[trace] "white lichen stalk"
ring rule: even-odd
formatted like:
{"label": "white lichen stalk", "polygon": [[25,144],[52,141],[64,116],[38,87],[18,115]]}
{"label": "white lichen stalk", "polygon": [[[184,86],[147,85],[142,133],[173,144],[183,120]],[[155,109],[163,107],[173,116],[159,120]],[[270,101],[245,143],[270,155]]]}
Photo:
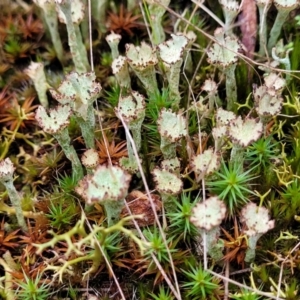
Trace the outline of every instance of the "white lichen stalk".
{"label": "white lichen stalk", "polygon": [[[136,91],[132,91],[130,95],[122,97],[120,97],[119,101],[118,106],[115,110],[118,117],[125,122],[132,134],[132,137],[134,141],[136,150],[139,151],[141,147],[141,129],[145,116],[146,105],[144,97]],[[127,146],[128,158],[126,157],[121,158],[120,165],[131,173],[135,173],[138,169],[138,166],[130,140],[130,138],[126,135]]]}
{"label": "white lichen stalk", "polygon": [[291,11],[295,9],[300,5],[299,0],[274,0],[274,3],[278,11],[275,21],[272,28],[270,32],[268,44],[267,49],[268,47],[268,52],[271,53],[272,49],[275,45],[281,32],[282,27],[288,16]]}
{"label": "white lichen stalk", "polygon": [[238,14],[240,10],[240,6],[238,2],[233,0],[219,0],[219,2],[221,5],[225,19],[225,31],[228,35],[232,34],[232,28],[233,30],[232,24],[233,26],[234,21]]}
{"label": "white lichen stalk", "polygon": [[33,82],[35,88],[37,92],[39,100],[42,106],[46,107],[47,109],[49,105],[47,95],[47,90],[49,86],[47,82],[46,77],[44,71],[44,65],[41,63],[32,62],[29,66],[25,71],[25,72],[30,78]]}
{"label": "white lichen stalk", "polygon": [[170,4],[170,0],[161,0],[157,1],[151,0],[147,0],[145,1],[149,4],[148,6],[150,17],[151,37],[152,42],[155,46],[156,45],[165,41],[165,34],[164,29],[162,23],[162,19],[166,11],[165,6],[166,8]]}
{"label": "white lichen stalk", "polygon": [[84,7],[83,3],[79,0],[54,0],[57,5],[59,19],[61,22],[66,24],[68,36],[68,41],[72,56],[76,71],[79,73],[87,72],[89,68],[89,64],[87,56],[87,52],[84,44],[82,40],[81,31],[80,33],[79,23],[83,20],[84,16]]}
{"label": "white lichen stalk", "polygon": [[258,54],[263,57],[266,53],[267,45],[267,13],[269,9],[271,6],[273,0],[256,0],[256,3],[258,7],[259,13],[259,50]]}
{"label": "white lichen stalk", "polygon": [[120,98],[117,110],[117,115],[121,116],[128,126],[132,133],[133,140],[134,140],[137,151],[139,151],[141,146],[141,128],[145,117],[146,105],[144,97],[136,91],[132,91],[131,94],[125,97],[120,97]]}
{"label": "white lichen stalk", "polygon": [[181,98],[179,90],[179,83],[181,68],[183,61],[184,50],[187,46],[189,41],[188,38],[182,35],[177,35],[171,34],[172,39],[158,45],[158,50],[159,56],[163,63],[168,82],[168,86],[170,95],[170,97],[173,101],[172,106],[174,108],[178,108],[180,103]]}
{"label": "white lichen stalk", "polygon": [[212,114],[216,105],[219,101],[218,92],[218,87],[216,83],[216,82],[211,79],[206,79],[201,89],[201,90],[207,92],[208,96],[208,111],[206,115],[209,116]]}
{"label": "white lichen stalk", "polygon": [[22,200],[13,183],[13,174],[15,170],[15,168],[13,164],[9,158],[5,158],[7,159],[1,161],[0,164],[0,182],[4,185],[6,189],[11,202],[15,210],[16,215],[18,224],[25,232],[28,230],[24,216],[22,210]]}
{"label": "white lichen stalk", "polygon": [[[189,73],[192,74],[193,70],[194,72],[194,67],[192,58],[191,51],[193,45],[197,38],[196,34],[192,31],[188,31],[184,36],[186,36],[188,40],[188,43],[185,49],[185,52],[183,57],[184,65],[184,70]],[[177,33],[178,35],[182,35],[182,33]]]}
{"label": "white lichen stalk", "polygon": [[57,13],[55,7],[55,1],[53,0],[32,0],[42,9],[43,15],[43,17],[47,25],[47,27],[49,31],[52,43],[54,47],[57,57],[63,66],[65,61],[63,48],[58,28],[58,18]]}
{"label": "white lichen stalk", "polygon": [[216,65],[223,70],[226,76],[226,88],[227,106],[227,110],[234,111],[236,110],[235,105],[237,101],[237,89],[235,71],[238,59],[238,53],[241,49],[240,43],[238,41],[236,37],[231,36],[227,36],[224,32],[222,28],[218,28],[215,32],[215,37],[218,43],[214,43],[212,47],[207,51],[208,58],[208,62],[213,65]]}

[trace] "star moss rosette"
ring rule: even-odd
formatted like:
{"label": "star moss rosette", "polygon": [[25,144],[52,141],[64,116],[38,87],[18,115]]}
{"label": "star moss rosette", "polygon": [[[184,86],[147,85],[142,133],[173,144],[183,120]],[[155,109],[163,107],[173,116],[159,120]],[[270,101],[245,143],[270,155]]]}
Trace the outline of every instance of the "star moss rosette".
{"label": "star moss rosette", "polygon": [[87,204],[99,203],[103,205],[105,210],[108,222],[108,226],[115,224],[118,220],[121,211],[124,205],[124,200],[127,195],[130,181],[131,179],[131,175],[118,166],[109,166],[99,165],[95,170],[93,174],[85,176],[79,183],[75,191],[85,200]]}

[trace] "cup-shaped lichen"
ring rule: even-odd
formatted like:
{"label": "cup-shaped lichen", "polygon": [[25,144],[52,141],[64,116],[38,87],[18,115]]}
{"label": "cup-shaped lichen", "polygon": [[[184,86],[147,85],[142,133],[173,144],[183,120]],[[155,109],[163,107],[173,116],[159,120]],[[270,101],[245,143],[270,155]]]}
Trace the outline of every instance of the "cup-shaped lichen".
{"label": "cup-shaped lichen", "polygon": [[176,157],[176,143],[183,137],[187,135],[187,131],[186,118],[182,114],[178,114],[174,113],[170,110],[162,109],[160,113],[157,121],[158,125],[158,130],[160,134],[161,138],[161,143],[160,148],[163,154],[165,159],[168,159]]}
{"label": "cup-shaped lichen", "polygon": [[189,73],[191,74],[194,70],[194,65],[191,53],[191,49],[193,45],[197,38],[197,35],[192,31],[188,31],[187,33],[183,33],[177,32],[177,35],[183,35],[188,39],[188,43],[186,47],[185,48],[185,52],[183,57],[184,65],[184,70]]}
{"label": "cup-shaped lichen", "polygon": [[275,116],[280,113],[282,106],[283,102],[283,98],[278,93],[274,93],[275,90],[272,87],[271,89],[266,86],[267,85],[263,85],[259,87],[254,89],[253,93],[255,106],[255,109],[261,120],[264,125],[264,132],[266,129],[267,124],[273,116]]}
{"label": "cup-shaped lichen", "polygon": [[45,132],[50,134],[54,136],[60,145],[66,156],[70,160],[72,164],[72,171],[74,175],[74,178],[83,178],[83,169],[77,154],[73,146],[70,145],[71,141],[68,131],[67,127],[69,123],[69,119],[71,114],[71,110],[69,106],[65,105],[66,106],[58,106],[54,109],[49,109],[49,116],[44,107],[40,106],[37,108],[35,117],[39,125]]}
{"label": "cup-shaped lichen", "polygon": [[181,191],[183,186],[183,182],[181,180],[178,176],[178,175],[169,171],[160,169],[157,166],[152,172],[156,190],[160,193],[161,197],[165,210],[169,213],[174,211],[176,207],[176,197]]}
{"label": "cup-shaped lichen", "polygon": [[258,119],[247,118],[243,120],[240,115],[238,117],[230,122],[228,133],[233,143],[231,154],[231,161],[234,163],[242,163],[244,159],[243,155],[244,153],[244,149],[253,142],[259,139],[263,131],[263,126],[262,122]]}
{"label": "cup-shaped lichen", "polygon": [[235,109],[235,104],[237,100],[237,88],[236,83],[235,70],[238,58],[238,53],[241,49],[240,43],[238,41],[236,37],[231,36],[227,36],[224,32],[222,28],[218,28],[215,32],[215,37],[218,43],[214,43],[212,47],[208,49],[207,53],[208,57],[208,62],[213,65],[217,65],[220,68],[224,70],[226,77],[226,86],[227,106],[227,110],[234,111]]}
{"label": "cup-shaped lichen", "polygon": [[100,84],[95,81],[96,77],[94,72],[91,72],[79,74],[76,72],[72,72],[67,74],[65,79],[58,88],[57,91],[53,89],[50,90],[51,94],[56,100],[62,104],[68,104],[72,109],[75,114],[75,118],[81,129],[83,137],[88,148],[94,148],[95,115],[94,113],[93,102],[96,100],[100,93],[102,88]]}
{"label": "cup-shaped lichen", "polygon": [[118,221],[121,211],[124,206],[124,200],[127,194],[129,185],[131,179],[131,175],[118,166],[109,166],[99,165],[95,170],[93,174],[87,175],[80,181],[78,187],[74,190],[85,200],[87,204],[99,203],[103,205],[105,210],[108,224],[109,227],[114,224]]}
{"label": "cup-shaped lichen", "polygon": [[125,89],[125,91],[130,88],[131,84],[131,81],[128,68],[128,63],[125,56],[119,56],[113,60],[112,67],[112,71],[116,78],[118,83],[119,84],[121,88]]}
{"label": "cup-shaped lichen", "polygon": [[154,49],[149,45],[143,42],[142,41],[141,46],[135,46],[132,44],[126,44],[126,55],[128,63],[142,83],[148,95],[154,94],[157,89],[157,83],[155,70],[155,66],[158,62],[156,54]]}
{"label": "cup-shaped lichen", "polygon": [[99,164],[99,160],[100,160],[98,152],[94,149],[89,149],[85,151],[82,156],[81,159],[82,164],[85,166],[89,173]]}
{"label": "cup-shaped lichen", "polygon": [[180,76],[181,66],[183,62],[183,57],[184,51],[187,46],[189,41],[188,38],[182,35],[176,35],[172,34],[172,39],[158,45],[158,50],[160,58],[163,62],[167,78],[169,85],[169,89],[170,97],[174,100],[172,106],[178,108],[180,101],[179,82]]}
{"label": "cup-shaped lichen", "polygon": [[220,151],[227,138],[228,134],[228,130],[230,122],[234,120],[236,116],[233,112],[224,110],[225,109],[219,108],[218,107],[216,114],[216,127],[213,128],[212,133],[213,136],[215,141],[215,147],[216,151]]}
{"label": "cup-shaped lichen", "polygon": [[[136,150],[139,151],[141,146],[141,129],[142,125],[145,115],[146,104],[143,96],[136,91],[132,91],[131,94],[125,97],[120,97],[118,106],[115,110],[118,117],[125,122],[128,127],[131,131],[133,140],[134,140]],[[134,154],[133,148],[128,135],[126,134],[127,145],[128,157],[122,157],[120,160],[120,165],[131,174],[138,172],[138,163],[137,159]]]}
{"label": "cup-shaped lichen", "polygon": [[286,83],[285,79],[282,78],[280,74],[277,74],[273,72],[270,73],[264,77],[265,84],[268,89],[269,94],[273,95],[277,94],[279,95],[283,89],[285,87]]}
{"label": "cup-shaped lichen", "polygon": [[192,211],[192,215],[189,220],[197,227],[199,228],[199,232],[203,240],[206,239],[207,251],[213,259],[218,260],[222,259],[223,255],[222,251],[224,247],[221,239],[219,239],[220,231],[219,226],[226,215],[226,204],[215,196],[209,198],[202,202],[197,204]]}
{"label": "cup-shaped lichen", "polygon": [[206,176],[210,175],[220,167],[220,154],[215,152],[214,150],[210,148],[211,149],[206,149],[204,152],[193,157],[191,163],[192,168],[196,175],[196,179],[198,183],[201,180]]}
{"label": "cup-shaped lichen", "polygon": [[111,49],[112,57],[114,59],[116,59],[119,55],[119,51],[118,49],[119,43],[121,39],[121,35],[117,34],[113,32],[110,33],[110,34],[105,37],[107,38],[105,38]]}
{"label": "cup-shaped lichen", "polygon": [[[144,97],[136,91],[132,91],[131,94],[125,97],[120,97],[118,105],[116,109],[117,115],[123,118],[126,123],[131,131],[135,144],[137,151],[139,151],[141,146],[141,128],[145,115],[146,105]],[[129,142],[126,144],[130,144]]]}
{"label": "cup-shaped lichen", "polygon": [[180,162],[178,158],[177,157],[170,159],[166,159],[161,162],[161,167],[162,169],[170,172],[179,176],[180,176]]}
{"label": "cup-shaped lichen", "polygon": [[206,79],[201,89],[201,90],[207,92],[209,101],[208,102],[208,110],[206,114],[207,115],[209,116],[214,110],[215,105],[216,105],[219,100],[218,93],[218,87],[216,83],[216,82],[211,79]]}
{"label": "cup-shaped lichen", "polygon": [[258,239],[265,233],[270,230],[274,228],[275,224],[275,220],[270,220],[269,212],[267,208],[259,206],[259,207],[254,203],[250,202],[242,209],[241,214],[241,221],[243,225],[244,223],[245,228],[244,232],[248,237],[248,249],[246,253],[245,262],[251,262],[255,258],[255,254],[256,246]]}

